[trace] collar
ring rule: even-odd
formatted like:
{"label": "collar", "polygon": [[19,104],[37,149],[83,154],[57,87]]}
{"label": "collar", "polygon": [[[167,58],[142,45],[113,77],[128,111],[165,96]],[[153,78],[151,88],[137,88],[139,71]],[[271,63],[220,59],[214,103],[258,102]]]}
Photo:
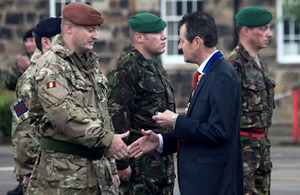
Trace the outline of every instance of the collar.
{"label": "collar", "polygon": [[198,68],[197,71],[201,73],[202,74],[203,74],[203,70],[205,67],[210,58],[217,52],[220,50],[217,50],[209,56]]}

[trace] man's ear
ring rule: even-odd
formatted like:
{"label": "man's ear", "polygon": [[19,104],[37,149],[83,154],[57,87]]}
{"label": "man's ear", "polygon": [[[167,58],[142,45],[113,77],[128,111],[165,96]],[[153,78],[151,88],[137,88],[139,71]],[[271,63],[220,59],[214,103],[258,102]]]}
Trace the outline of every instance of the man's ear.
{"label": "man's ear", "polygon": [[198,48],[202,47],[203,43],[202,37],[201,39],[199,36],[196,36],[193,40],[193,44],[196,49],[200,49]]}
{"label": "man's ear", "polygon": [[75,27],[72,23],[68,22],[67,22],[64,27],[65,28],[65,32],[69,34],[72,34],[74,30]]}
{"label": "man's ear", "polygon": [[136,32],[135,35],[135,41],[138,43],[143,43],[144,41],[144,34],[139,32]]}
{"label": "man's ear", "polygon": [[249,34],[250,29],[248,27],[244,26],[243,26],[241,30],[241,32],[244,36],[248,36]]}
{"label": "man's ear", "polygon": [[48,51],[51,47],[51,40],[49,38],[43,37],[42,36],[41,42],[43,46],[43,48],[47,49]]}

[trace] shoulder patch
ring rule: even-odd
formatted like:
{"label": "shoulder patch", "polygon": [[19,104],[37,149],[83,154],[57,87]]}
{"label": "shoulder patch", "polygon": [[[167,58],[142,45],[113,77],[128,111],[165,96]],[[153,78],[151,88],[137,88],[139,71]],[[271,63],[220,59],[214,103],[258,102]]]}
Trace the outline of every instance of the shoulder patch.
{"label": "shoulder patch", "polygon": [[28,116],[28,109],[23,101],[18,99],[19,100],[15,101],[11,106],[10,105],[11,111],[13,115],[17,120],[18,124],[22,122],[23,121],[28,118],[29,114]]}
{"label": "shoulder patch", "polygon": [[56,83],[54,82],[51,82],[47,83],[47,89],[56,87]]}

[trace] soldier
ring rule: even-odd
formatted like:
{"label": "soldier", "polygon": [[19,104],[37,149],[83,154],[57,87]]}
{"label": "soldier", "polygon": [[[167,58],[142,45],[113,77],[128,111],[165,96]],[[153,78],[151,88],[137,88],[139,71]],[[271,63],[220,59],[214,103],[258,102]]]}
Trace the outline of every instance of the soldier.
{"label": "soldier", "polygon": [[[130,52],[124,55],[116,66],[111,71],[108,75],[109,87],[108,97],[109,101],[109,109],[112,117],[114,128],[117,133],[123,133],[130,129],[130,135],[126,141],[127,145],[138,139],[142,135],[140,130],[144,128],[151,129],[158,133],[166,132],[169,130],[158,126],[152,118],[155,112],[162,112],[168,109],[175,111],[174,91],[170,81],[163,67],[156,57],[165,52],[165,41],[167,38],[163,31],[167,24],[160,18],[153,14],[147,13],[140,13],[129,18],[130,34],[131,42],[133,46]],[[173,155],[161,157],[157,151],[154,151],[144,155],[139,159],[129,159],[117,161],[118,174],[121,180],[120,191],[124,194],[173,194],[174,180],[174,168]]]}
{"label": "soldier", "polygon": [[[16,94],[17,100],[11,107],[13,116],[12,123],[12,138],[13,152],[15,164],[14,176],[19,182],[23,184],[23,191],[25,193],[34,164],[37,156],[39,144],[39,136],[37,133],[37,129],[42,120],[40,118],[42,115],[42,110],[38,109],[40,106],[33,84],[33,74],[34,76],[33,68],[42,55],[44,53],[50,50],[51,41],[55,35],[61,32],[60,28],[61,20],[60,18],[48,18],[38,23],[35,29],[35,39],[37,47],[31,59],[31,64],[18,80],[16,87]],[[20,102],[23,102],[26,106],[28,110],[26,114],[19,117],[13,108]]]}
{"label": "soldier", "polygon": [[[52,42],[51,50],[43,55],[34,68],[34,85],[37,95],[43,114],[38,130],[41,135],[39,152],[30,179],[28,187],[28,194],[116,194],[114,187],[118,180],[115,163],[111,156],[117,159],[128,157],[128,150],[122,139],[130,132],[115,136],[108,111],[106,93],[107,89],[105,76],[100,71],[98,57],[91,51],[94,43],[99,37],[98,30],[104,19],[98,11],[87,4],[74,2],[67,5],[62,9],[61,35],[57,35]],[[27,106],[20,102],[20,108],[16,110],[21,115],[26,112]]]}
{"label": "soldier", "polygon": [[157,134],[150,130],[141,132],[146,136],[140,138],[129,146],[131,156],[138,157],[146,152],[154,150],[158,150],[162,155],[166,155],[177,152],[178,178],[179,188],[181,195],[240,195],[243,193],[242,184],[242,164],[240,136],[239,132],[240,120],[240,85],[238,76],[233,67],[224,59],[223,54],[217,49],[218,35],[217,27],[213,17],[207,13],[198,11],[184,15],[178,23],[179,37],[178,49],[183,51],[184,61],[188,63],[196,63],[198,67],[195,77],[194,89],[192,91],[185,115],[179,115],[169,110],[152,117],[160,125],[166,128],[172,129],[171,131]]}
{"label": "soldier", "polygon": [[25,50],[22,55],[17,56],[16,63],[13,65],[12,65],[11,69],[6,78],[5,82],[7,89],[11,90],[15,90],[16,84],[18,80],[23,73],[28,67],[30,64],[30,59],[36,48],[36,46],[34,34],[34,29],[31,29],[25,33],[23,37],[23,41],[25,48]]}
{"label": "soldier", "polygon": [[244,185],[244,192],[246,195],[259,194],[270,194],[270,188],[271,170],[272,166],[270,154],[270,142],[266,135],[271,124],[271,119],[274,106],[274,92],[275,82],[271,77],[267,66],[262,60],[258,53],[261,49],[266,48],[272,35],[270,28],[270,23],[272,19],[272,13],[261,7],[245,7],[238,12],[236,16],[237,26],[236,28],[239,35],[239,43],[228,57],[228,61],[233,65],[239,76],[242,89],[241,137],[243,150],[243,163]]}

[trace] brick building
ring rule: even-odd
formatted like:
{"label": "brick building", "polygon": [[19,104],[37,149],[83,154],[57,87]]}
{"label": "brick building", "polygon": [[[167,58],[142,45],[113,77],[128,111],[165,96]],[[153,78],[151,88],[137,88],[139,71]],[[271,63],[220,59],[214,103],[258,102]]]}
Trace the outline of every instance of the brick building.
{"label": "brick building", "polygon": [[[176,99],[177,107],[184,108],[186,104],[191,90],[192,82],[192,76],[198,66],[190,64],[185,64],[181,55],[177,50],[178,39],[177,22],[185,13],[193,11],[200,10],[207,12],[214,16],[219,29],[219,39],[218,48],[223,52],[225,56],[232,50],[238,41],[234,27],[235,26],[234,17],[237,11],[245,6],[260,6],[264,7],[273,13],[275,17],[282,14],[282,10],[281,1],[267,0],[264,1],[256,0],[168,0],[77,0],[91,5],[100,11],[106,19],[104,24],[100,31],[100,39],[95,43],[94,50],[101,58],[102,71],[106,73],[111,67],[117,63],[117,60],[124,49],[130,46],[127,21],[130,16],[138,12],[151,12],[161,16],[168,24],[166,31],[168,38],[166,52],[161,58],[162,62],[173,82],[176,89]],[[76,0],[1,0],[0,5],[0,68],[1,78],[3,78],[9,69],[9,65],[15,61],[15,57],[23,51],[22,35],[29,29],[33,27],[42,19],[52,16],[60,16],[62,8],[66,2],[74,1]],[[276,95],[291,90],[295,85],[299,85],[300,81],[300,55],[299,38],[300,31],[298,26],[291,23],[283,25],[282,19],[273,19],[273,32],[274,36],[268,48],[261,51],[261,55],[269,66],[272,74],[277,82],[276,91]],[[292,99],[288,97],[279,103],[278,120],[287,121],[292,121],[291,109]]]}

